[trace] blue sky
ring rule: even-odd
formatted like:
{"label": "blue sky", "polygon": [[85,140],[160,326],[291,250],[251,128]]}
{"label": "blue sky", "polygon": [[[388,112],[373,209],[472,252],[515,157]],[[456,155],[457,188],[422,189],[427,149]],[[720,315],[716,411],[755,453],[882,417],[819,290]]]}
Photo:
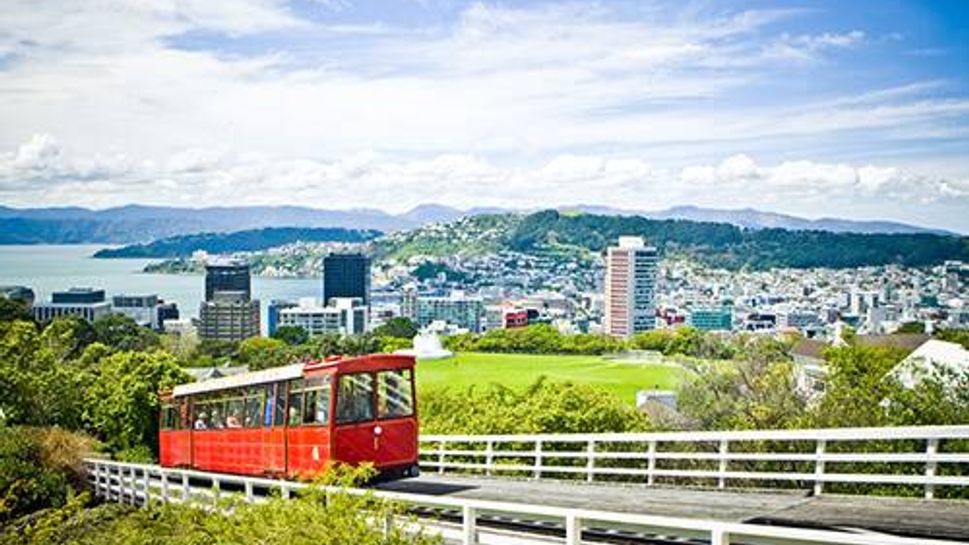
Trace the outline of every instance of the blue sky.
{"label": "blue sky", "polygon": [[0,14],[0,202],[20,206],[75,204],[102,207],[131,202],[195,206],[210,204],[302,204],[328,208],[373,207],[396,211],[428,201],[452,205],[529,207],[587,203],[649,210],[685,204],[731,208],[752,207],[814,217],[889,218],[969,232],[969,1],[800,1],[462,2],[443,0],[248,0],[92,1],[70,7],[63,1],[12,0]]}

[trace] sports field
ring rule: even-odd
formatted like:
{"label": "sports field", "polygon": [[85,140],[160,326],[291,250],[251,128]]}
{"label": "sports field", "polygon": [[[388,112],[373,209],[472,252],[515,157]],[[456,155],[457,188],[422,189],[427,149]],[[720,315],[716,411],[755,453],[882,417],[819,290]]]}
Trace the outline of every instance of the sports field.
{"label": "sports field", "polygon": [[459,353],[453,357],[439,360],[419,361],[417,368],[418,387],[445,386],[464,389],[472,385],[486,386],[490,384],[499,384],[514,388],[523,388],[533,383],[541,376],[545,376],[548,381],[592,384],[603,387],[630,403],[634,403],[636,391],[646,389],[675,389],[687,372],[678,367],[666,364],[612,361],[600,356],[543,355],[476,353]]}

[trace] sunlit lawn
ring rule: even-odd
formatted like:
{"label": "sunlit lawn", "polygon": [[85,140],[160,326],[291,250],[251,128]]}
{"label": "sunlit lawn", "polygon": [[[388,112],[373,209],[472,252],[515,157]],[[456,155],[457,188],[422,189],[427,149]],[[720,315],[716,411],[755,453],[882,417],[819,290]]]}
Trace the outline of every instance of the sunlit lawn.
{"label": "sunlit lawn", "polygon": [[541,376],[552,382],[566,382],[592,384],[603,387],[630,403],[634,403],[636,391],[644,389],[675,389],[687,372],[675,366],[651,363],[636,363],[611,361],[599,356],[536,355],[519,354],[459,353],[453,357],[440,360],[420,361],[417,368],[418,388],[444,386],[465,390],[470,385],[486,386],[490,384],[499,384],[518,389],[523,388],[533,383]]}

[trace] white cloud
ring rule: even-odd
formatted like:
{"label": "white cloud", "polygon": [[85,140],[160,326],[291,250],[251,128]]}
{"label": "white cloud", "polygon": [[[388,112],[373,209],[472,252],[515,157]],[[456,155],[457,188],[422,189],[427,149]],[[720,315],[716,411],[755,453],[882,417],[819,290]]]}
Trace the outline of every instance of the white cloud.
{"label": "white cloud", "polygon": [[[0,202],[22,204],[76,203],[100,206],[136,201],[187,204],[281,202],[337,207],[373,205],[394,208],[435,200],[460,205],[494,204],[515,206],[586,202],[651,208],[688,203],[716,206],[770,205],[800,214],[825,213],[856,199],[862,205],[901,195],[942,211],[943,203],[966,205],[966,166],[945,177],[916,174],[897,165],[868,167],[867,146],[890,156],[895,142],[964,138],[969,100],[945,80],[911,81],[843,96],[773,96],[786,76],[825,67],[809,77],[838,77],[827,56],[863,47],[868,39],[862,29],[795,34],[779,33],[777,25],[802,14],[792,10],[732,12],[725,10],[640,8],[638,18],[625,17],[608,3],[555,5],[521,8],[473,4],[451,22],[406,29],[379,22],[323,23],[301,18],[282,0],[159,0],[93,0],[82,2],[11,0],[0,15],[0,117]],[[822,160],[810,147],[844,143],[856,157]],[[763,157],[766,148],[773,158],[804,157],[767,166],[737,151]],[[321,0],[320,12],[353,9],[342,0]],[[960,222],[959,215],[946,208],[944,221]],[[187,35],[195,40],[191,48],[177,46]]]}
{"label": "white cloud", "polygon": [[[293,204],[329,208],[374,207],[397,211],[422,203],[437,202],[464,207],[489,205],[515,208],[578,204],[598,204],[645,210],[684,204],[731,208],[751,206],[805,215],[805,203],[822,215],[864,217],[877,210],[897,219],[931,218],[936,207],[964,208],[969,205],[969,179],[943,179],[890,166],[831,163],[798,160],[763,166],[744,154],[730,156],[715,165],[693,165],[678,169],[658,168],[638,158],[589,155],[562,155],[528,168],[501,166],[473,154],[444,154],[424,159],[402,160],[372,152],[356,154],[335,160],[287,159],[195,149],[184,150],[163,163],[135,163],[122,156],[100,158],[96,161],[82,161],[59,149],[49,136],[38,135],[16,150],[0,154],[0,202],[23,205],[39,202],[54,204],[118,205],[133,202],[194,206],[218,204]],[[938,217],[928,223],[969,231],[966,217],[943,221]]]}

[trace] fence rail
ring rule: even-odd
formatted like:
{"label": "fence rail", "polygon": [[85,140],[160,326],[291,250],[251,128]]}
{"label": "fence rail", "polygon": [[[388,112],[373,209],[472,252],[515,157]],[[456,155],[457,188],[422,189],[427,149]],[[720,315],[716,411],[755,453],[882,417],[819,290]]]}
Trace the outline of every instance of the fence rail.
{"label": "fence rail", "polygon": [[942,426],[754,431],[577,434],[471,435],[421,435],[421,468],[442,473],[453,470],[491,475],[515,475],[536,478],[577,478],[633,481],[652,485],[667,481],[715,482],[719,488],[742,483],[766,487],[811,487],[816,495],[822,493],[826,484],[885,485],[897,487],[921,487],[924,498],[933,499],[939,487],[969,487],[969,425]]}
{"label": "fence rail", "polygon": [[[559,521],[564,530],[566,545],[578,545],[587,540],[583,534],[589,527],[634,528],[650,533],[703,540],[713,545],[729,545],[739,543],[841,545],[955,545],[955,541],[904,538],[880,534],[840,532],[748,524],[555,507],[550,506],[369,490],[328,488],[328,493],[369,494],[376,498],[400,503],[409,507],[429,507],[443,509],[456,514],[460,522],[450,536],[463,545],[479,544],[480,520],[485,515],[502,514],[544,520]],[[85,461],[91,485],[97,495],[106,500],[145,506],[155,502],[180,502],[211,508],[227,495],[226,484],[243,490],[232,494],[247,502],[263,501],[270,490],[277,490],[285,499],[308,487],[304,483],[166,468],[157,466],[90,459]],[[441,526],[431,519],[420,523],[432,529]],[[404,521],[389,520],[381,524],[408,523]]]}

